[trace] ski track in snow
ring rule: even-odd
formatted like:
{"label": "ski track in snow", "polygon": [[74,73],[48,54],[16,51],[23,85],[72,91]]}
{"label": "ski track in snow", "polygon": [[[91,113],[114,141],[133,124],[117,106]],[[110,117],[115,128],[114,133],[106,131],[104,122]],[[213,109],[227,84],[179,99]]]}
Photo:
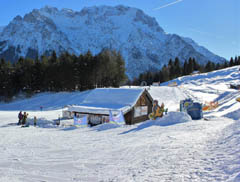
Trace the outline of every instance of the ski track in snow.
{"label": "ski track in snow", "polygon": [[[72,120],[63,121],[59,127],[52,125],[62,110],[55,110],[65,103],[70,104],[74,102],[74,93],[68,95],[64,92],[64,97],[58,98],[57,106],[53,107],[54,100],[42,111],[37,111],[38,105],[45,96],[35,97],[31,100],[22,100],[27,105],[21,105],[21,100],[8,104],[0,104],[0,181],[19,182],[30,182],[34,181],[45,182],[80,182],[84,181],[121,182],[129,181],[138,182],[146,181],[155,182],[240,182],[240,119],[239,103],[234,102],[239,92],[225,88],[217,88],[213,85],[208,85],[203,79],[201,84],[191,78],[191,82],[182,82],[178,88],[166,87],[151,87],[149,91],[154,98],[163,103],[172,111],[176,111],[179,107],[179,101],[190,96],[195,101],[208,101],[215,100],[219,101],[219,107],[211,112],[205,112],[204,116],[208,120],[186,120],[183,116],[179,116],[177,123],[173,121],[176,117],[174,112],[170,113],[165,119],[157,121],[149,121],[131,126],[122,126],[106,125],[89,128],[70,126]],[[21,128],[15,125],[19,107],[24,110],[31,108],[32,103],[33,109],[29,112],[30,124],[34,115],[38,117],[40,123],[37,127]],[[45,98],[52,98],[50,92]],[[81,100],[81,93],[77,93],[79,100]]]}

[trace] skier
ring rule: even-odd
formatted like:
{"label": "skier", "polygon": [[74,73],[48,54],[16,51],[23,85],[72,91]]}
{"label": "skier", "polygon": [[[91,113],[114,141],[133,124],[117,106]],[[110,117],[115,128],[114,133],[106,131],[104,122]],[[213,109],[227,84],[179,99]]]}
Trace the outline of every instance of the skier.
{"label": "skier", "polygon": [[19,120],[17,125],[21,125],[22,123],[23,115],[21,110],[18,115],[18,118]]}

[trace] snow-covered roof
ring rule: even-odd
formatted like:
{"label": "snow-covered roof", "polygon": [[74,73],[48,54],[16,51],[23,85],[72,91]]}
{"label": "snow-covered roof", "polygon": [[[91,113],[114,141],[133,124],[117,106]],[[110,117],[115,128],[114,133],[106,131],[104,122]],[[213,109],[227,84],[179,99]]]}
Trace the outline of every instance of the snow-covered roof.
{"label": "snow-covered roof", "polygon": [[141,96],[145,89],[143,88],[134,88],[136,89],[130,88],[98,88],[93,90],[86,96],[86,97],[79,105],[69,106],[68,110],[71,111],[81,112],[86,113],[105,114],[109,114],[109,110],[112,110],[113,112],[117,112],[120,110],[124,112],[122,113],[125,113],[135,105],[139,97]]}
{"label": "snow-covered roof", "polygon": [[87,113],[96,114],[107,115],[109,114],[109,110],[111,110],[114,115],[117,115],[118,114],[120,110],[124,113],[128,112],[131,108],[130,106],[122,107],[124,108],[115,109],[109,108],[93,107],[81,106],[75,105],[73,106],[69,106],[68,111],[74,112]]}

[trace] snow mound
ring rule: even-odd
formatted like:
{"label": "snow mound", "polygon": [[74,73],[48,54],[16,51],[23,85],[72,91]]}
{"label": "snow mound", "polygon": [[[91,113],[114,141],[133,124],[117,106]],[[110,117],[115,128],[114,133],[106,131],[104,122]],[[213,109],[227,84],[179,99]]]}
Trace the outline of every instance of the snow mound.
{"label": "snow mound", "polygon": [[94,127],[94,130],[99,131],[103,131],[116,128],[120,127],[122,125],[111,123],[104,123],[106,124],[102,124]]}
{"label": "snow mound", "polygon": [[[46,128],[56,128],[57,126],[56,127],[56,122],[53,120],[49,120],[45,118],[38,118],[37,121],[37,125],[36,125],[37,127]],[[34,125],[34,120],[33,118],[29,118],[27,121],[31,127],[32,126]]]}
{"label": "snow mound", "polygon": [[[148,121],[143,124],[142,123],[142,126],[146,125],[151,126],[155,125],[156,126],[168,126],[176,124],[181,123],[192,121],[191,117],[186,113],[184,112],[169,112],[168,114],[161,118],[159,118],[155,120],[150,120]],[[139,126],[140,128],[141,126],[141,125]]]}
{"label": "snow mound", "polygon": [[169,126],[181,123],[183,123],[188,122],[193,120],[191,118],[187,113],[183,112],[170,112],[162,118],[160,118],[156,120],[149,120],[145,122],[138,125],[137,128],[132,129],[128,131],[126,131],[120,134],[127,134],[127,133],[139,131],[149,127],[156,126]]}
{"label": "snow mound", "polygon": [[175,124],[182,123],[190,121],[192,121],[191,117],[186,113],[184,112],[170,112],[162,118],[160,118],[155,121],[154,122],[155,125],[162,126],[167,126]]}

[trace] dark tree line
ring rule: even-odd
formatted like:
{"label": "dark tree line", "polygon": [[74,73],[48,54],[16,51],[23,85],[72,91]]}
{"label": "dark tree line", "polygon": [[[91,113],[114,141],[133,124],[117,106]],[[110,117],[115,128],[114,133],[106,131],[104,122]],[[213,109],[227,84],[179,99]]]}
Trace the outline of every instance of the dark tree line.
{"label": "dark tree line", "polygon": [[6,62],[3,58],[0,61],[0,100],[8,101],[15,95],[19,93],[25,93],[29,96],[36,92],[53,91],[68,91],[79,90],[81,91],[98,87],[118,87],[126,80],[125,69],[125,63],[119,52],[107,50],[104,50],[98,54],[93,56],[90,51],[83,55],[78,56],[67,53],[68,52],[61,54],[58,58],[54,50],[50,57],[43,56],[39,59],[37,58],[34,60],[22,57],[15,63]]}
{"label": "dark tree line", "polygon": [[231,58],[229,62],[224,62],[223,64],[219,64],[219,63],[215,64],[214,62],[209,61],[204,65],[200,65],[194,58],[190,58],[183,63],[181,66],[180,61],[176,56],[175,60],[170,59],[168,63],[168,65],[164,65],[160,71],[154,72],[148,71],[144,73],[140,74],[138,78],[134,78],[134,80],[129,82],[128,84],[135,85],[140,85],[142,81],[146,81],[148,85],[150,85],[154,82],[160,82],[160,83],[168,81],[176,78],[181,76],[188,75],[192,74],[195,71],[202,73],[208,72],[225,68],[237,65],[240,65],[240,56],[233,58]]}

